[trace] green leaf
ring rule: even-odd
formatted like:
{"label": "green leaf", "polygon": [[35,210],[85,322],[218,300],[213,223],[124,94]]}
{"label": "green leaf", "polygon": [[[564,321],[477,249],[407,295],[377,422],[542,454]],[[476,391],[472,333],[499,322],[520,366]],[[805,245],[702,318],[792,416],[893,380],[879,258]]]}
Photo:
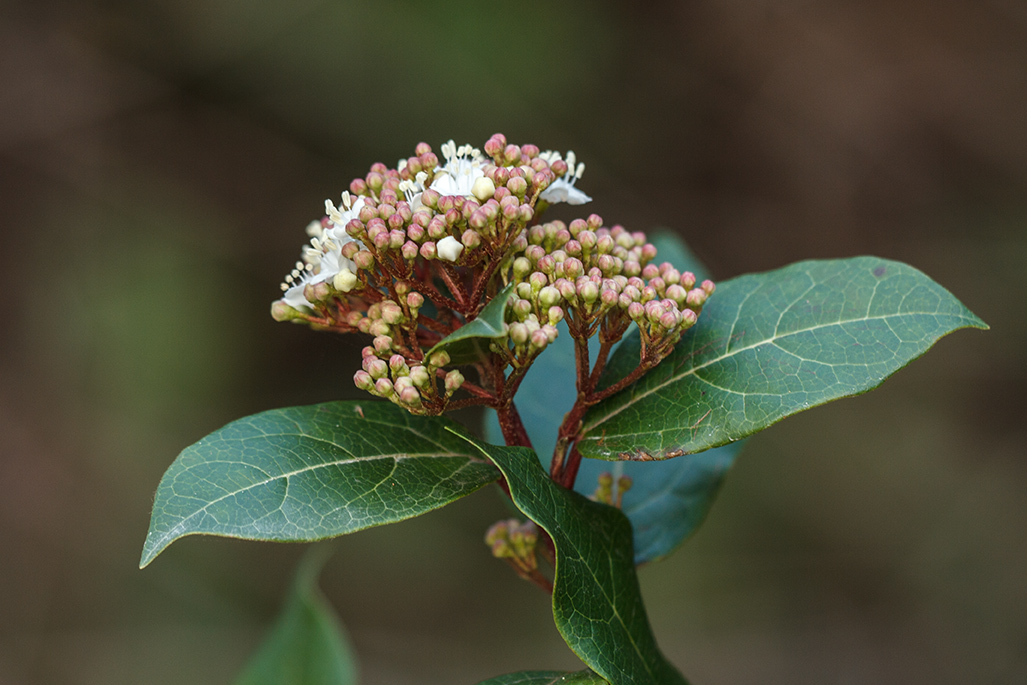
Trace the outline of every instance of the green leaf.
{"label": "green leaf", "polygon": [[482,681],[477,685],[604,685],[609,682],[589,669],[577,672],[531,671],[509,674]]}
{"label": "green leaf", "polygon": [[[622,509],[632,523],[634,533],[635,563],[640,564],[666,556],[699,527],[710,509],[724,477],[744,443],[737,442],[690,458],[649,463],[623,461],[612,464],[603,460],[583,459],[573,489],[587,496],[593,495],[601,472],[612,472],[615,478],[626,474],[634,484],[623,496]],[[561,322],[559,336],[534,363],[524,378],[517,395],[517,406],[530,438],[546,466],[555,443],[560,422],[576,400],[574,346],[565,325]],[[656,262],[670,261],[680,271],[692,271],[701,280],[708,277],[708,272],[678,236],[665,230],[650,235],[650,240],[658,249]],[[486,413],[485,436],[488,442],[501,445],[504,440],[493,410]],[[633,326],[625,344],[635,344],[634,361],[624,356],[624,375],[637,365],[638,330]],[[594,354],[598,347],[592,344],[591,350]]]}
{"label": "green leaf", "polygon": [[426,354],[426,358],[435,352],[444,350],[450,355],[452,364],[463,364],[476,362],[484,352],[481,343],[486,340],[505,338],[507,334],[504,326],[506,307],[515,290],[514,284],[510,284],[498,293],[482,310],[475,319],[468,322],[439,342]]}
{"label": "green leaf", "polygon": [[302,559],[294,582],[282,612],[266,638],[236,681],[234,685],[351,685],[357,682],[355,662],[345,633],[334,611],[317,586],[317,578],[329,551],[328,546],[318,546],[311,549]]}
{"label": "green leaf", "polygon": [[418,417],[388,402],[357,403],[350,401],[274,410],[237,420],[184,450],[166,472],[157,490],[150,526],[140,564],[144,567],[171,542],[186,535],[209,534],[257,540],[313,541],[410,518],[450,503],[499,478],[499,472],[476,452],[444,429],[449,420],[439,417]]}
{"label": "green leaf", "polygon": [[591,501],[554,483],[543,470],[535,453],[527,448],[489,445],[467,437],[467,441],[475,446],[499,467],[506,479],[514,505],[549,534],[555,546],[556,564],[552,602],[556,627],[568,645],[589,667],[612,683],[657,684],[686,683],[682,677],[660,652],[650,628],[634,568],[631,524],[619,509]]}
{"label": "green leaf", "polygon": [[[698,452],[743,438],[795,413],[838,398],[866,392],[931,347],[942,336],[963,327],[988,328],[941,286],[908,265],[869,256],[844,260],[806,261],[767,273],[743,276],[721,284],[706,305],[696,326],[687,333],[669,357],[634,385],[592,408],[586,416],[579,448],[585,456],[607,459],[660,459]],[[622,344],[610,374],[621,373],[637,350]]]}

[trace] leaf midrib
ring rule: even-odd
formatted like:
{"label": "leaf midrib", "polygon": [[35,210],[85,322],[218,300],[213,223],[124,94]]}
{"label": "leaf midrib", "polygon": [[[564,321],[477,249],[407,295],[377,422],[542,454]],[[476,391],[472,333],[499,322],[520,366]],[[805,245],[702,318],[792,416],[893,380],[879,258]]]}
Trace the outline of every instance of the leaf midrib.
{"label": "leaf midrib", "polygon": [[[936,316],[944,313],[937,311],[931,312],[923,311],[921,312],[905,312],[880,316],[865,317],[841,320],[827,324],[822,324],[792,331],[782,335],[775,335],[746,346],[732,350],[690,368],[679,375],[673,375],[664,381],[633,397],[615,409],[605,414],[594,423],[585,424],[582,432],[588,432],[601,425],[624,410],[632,406],[643,399],[667,386],[716,363],[764,345],[771,344],[795,335],[846,324],[878,320],[885,320],[902,317],[923,315]],[[805,361],[817,361],[796,355],[794,356]],[[774,327],[780,326],[780,319]]]}

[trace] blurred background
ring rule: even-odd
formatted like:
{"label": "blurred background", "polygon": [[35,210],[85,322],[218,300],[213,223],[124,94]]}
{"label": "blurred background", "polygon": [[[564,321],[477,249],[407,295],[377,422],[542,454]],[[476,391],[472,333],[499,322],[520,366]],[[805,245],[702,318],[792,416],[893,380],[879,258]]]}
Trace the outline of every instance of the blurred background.
{"label": "blurred background", "polygon": [[[991,332],[959,331],[874,392],[791,418],[750,440],[703,529],[669,559],[639,572],[654,629],[666,653],[696,685],[827,683],[1027,683],[1027,466],[1025,446],[1027,208],[1027,5],[1017,0],[902,0],[493,3],[404,1],[242,0],[6,0],[0,7],[0,283],[5,293],[0,339],[0,684],[230,683],[271,622],[303,547],[194,537],[178,542],[143,572],[136,568],[158,479],[180,450],[230,420],[268,408],[354,396],[350,379],[361,343],[272,322],[268,309],[305,239],[304,226],[375,160],[394,164],[420,141],[482,144],[493,131],[546,148],[573,149],[589,167],[580,186],[596,199],[587,209],[637,231],[664,226],[680,232],[720,280],[802,259],[872,254],[907,261],[937,279],[993,327]],[[351,632],[366,684],[465,683],[524,668],[578,668],[552,625],[547,599],[489,556],[481,535],[505,510],[496,492],[488,489],[430,516],[342,538],[321,582]]]}

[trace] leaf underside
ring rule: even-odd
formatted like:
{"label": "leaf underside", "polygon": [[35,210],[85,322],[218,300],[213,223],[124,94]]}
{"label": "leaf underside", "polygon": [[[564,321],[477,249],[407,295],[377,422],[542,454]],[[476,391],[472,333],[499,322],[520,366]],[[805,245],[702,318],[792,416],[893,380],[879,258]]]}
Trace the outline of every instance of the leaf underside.
{"label": "leaf underside", "polygon": [[[941,337],[962,327],[988,327],[940,285],[909,265],[873,257],[802,262],[771,272],[740,277],[720,284],[699,318],[668,358],[632,386],[592,408],[586,416],[579,448],[584,456],[612,460],[650,460],[690,454],[735,441],[765,428],[787,416],[838,398],[866,392],[931,347]],[[637,364],[637,349],[625,342],[611,359],[607,385]]]}
{"label": "leaf underside", "polygon": [[476,446],[503,471],[515,506],[550,535],[556,550],[556,571],[552,601],[556,626],[568,645],[589,667],[612,683],[661,684],[685,683],[684,679],[660,652],[650,628],[635,572],[631,524],[619,509],[591,501],[554,483],[542,468],[536,454],[528,448],[489,445],[467,437],[468,442]]}
{"label": "leaf underside", "polygon": [[452,502],[499,478],[499,471],[472,448],[446,430],[447,418],[414,416],[391,403],[346,401],[268,411],[232,422],[183,451],[167,471],[159,484],[140,566],[144,566],[173,541],[188,534],[208,534],[256,540],[289,541],[313,541],[414,517]]}

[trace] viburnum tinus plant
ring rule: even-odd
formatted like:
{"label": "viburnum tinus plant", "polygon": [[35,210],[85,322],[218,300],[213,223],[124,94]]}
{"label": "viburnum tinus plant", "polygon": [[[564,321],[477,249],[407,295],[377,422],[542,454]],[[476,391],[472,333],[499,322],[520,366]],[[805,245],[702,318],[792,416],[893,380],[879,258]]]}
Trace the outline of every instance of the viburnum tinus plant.
{"label": "viburnum tinus plant", "polygon": [[[367,340],[353,382],[378,400],[337,402],[272,410],[233,422],[181,452],[158,487],[141,566],[179,537],[201,533],[258,540],[315,541],[421,515],[496,482],[519,515],[492,525],[484,535],[490,552],[550,596],[556,629],[587,668],[577,673],[532,671],[493,678],[487,683],[684,683],[684,679],[658,649],[641,599],[635,568],[670,552],[701,523],[744,438],[800,410],[870,390],[956,328],[987,326],[947,291],[911,266],[874,257],[804,262],[714,285],[678,238],[629,230],[593,214],[567,223],[543,220],[545,209],[555,203],[583,204],[592,200],[576,185],[585,169],[574,157],[511,143],[497,133],[482,148],[444,143],[441,158],[424,142],[394,168],[377,163],[306,229],[309,241],[272,307],[272,317],[338,333],[362,335]],[[331,612],[315,588],[319,562],[305,561],[280,622],[239,683],[354,683],[354,668]],[[471,405],[492,410],[482,430],[470,430],[442,414]]]}

